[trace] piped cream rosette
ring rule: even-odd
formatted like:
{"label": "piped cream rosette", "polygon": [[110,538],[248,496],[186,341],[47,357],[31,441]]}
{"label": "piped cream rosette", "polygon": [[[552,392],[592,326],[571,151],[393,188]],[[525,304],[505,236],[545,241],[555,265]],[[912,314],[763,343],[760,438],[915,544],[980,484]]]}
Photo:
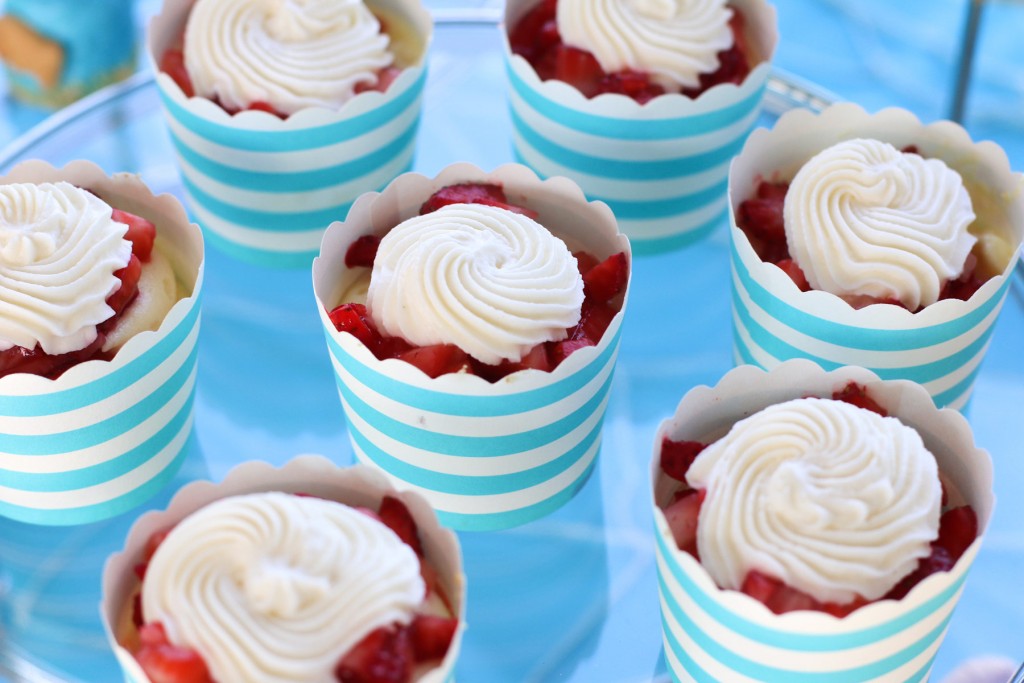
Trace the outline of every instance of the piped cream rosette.
{"label": "piped cream rosette", "polygon": [[[17,165],[0,183],[67,183],[90,190],[112,206],[146,218],[155,224],[157,233],[152,261],[144,265],[137,303],[167,299],[162,275],[150,283],[148,272],[171,273],[174,305],[130,306],[107,341],[117,351],[111,361],[90,360],[71,367],[56,380],[20,373],[0,378],[0,515],[25,522],[52,525],[81,524],[105,519],[135,507],[159,491],[178,469],[191,433],[200,293],[202,288],[204,256],[202,235],[172,195],[154,196],[138,177],[127,174],[108,175],[89,162],[74,162],[59,170],[39,161]],[[22,248],[49,249],[47,238]]]}
{"label": "piped cream rosette", "polygon": [[[673,91],[641,105],[625,95],[605,94],[587,100],[574,86],[554,79],[542,82],[533,67],[523,58],[512,53],[507,34],[537,2],[533,0],[513,0],[507,3],[502,27],[516,160],[532,168],[541,177],[566,176],[577,182],[590,199],[608,203],[638,253],[658,253],[684,246],[704,237],[723,224],[728,213],[725,192],[729,163],[756,124],[778,36],[775,9],[764,0],[736,0],[728,4],[741,10],[746,18],[746,36],[755,60],[750,73],[741,85],[719,84],[693,99]],[[629,43],[637,50],[651,48],[649,34],[633,39],[616,34],[625,29],[620,18],[609,16],[597,26],[627,53]],[[646,13],[671,12],[676,2],[619,3],[622,6],[643,6]],[[650,69],[665,73],[686,71],[682,65],[670,66],[652,56]],[[720,38],[701,29],[699,35],[717,45]],[[610,11],[611,2],[590,5]],[[668,31],[665,21],[651,22]],[[701,12],[711,9],[699,2]]]}
{"label": "piped cream rosette", "polygon": [[351,299],[347,293],[358,289],[366,269],[348,269],[343,262],[348,247],[362,235],[382,236],[405,220],[417,215],[424,201],[443,186],[470,182],[499,183],[511,202],[538,212],[538,221],[573,251],[584,249],[600,260],[624,251],[632,269],[630,246],[606,204],[587,201],[577,186],[564,177],[543,181],[522,165],[505,165],[489,173],[468,164],[449,165],[435,179],[416,174],[404,174],[379,194],[366,195],[358,201],[344,222],[331,224],[313,268],[313,285],[356,458],[384,470],[396,486],[413,487],[428,499],[445,525],[458,529],[489,530],[516,526],[546,515],[570,500],[589,478],[600,446],[602,424],[612,380],[628,293],[598,345],[575,351],[552,371],[522,370],[492,384],[477,376],[457,373],[431,378],[409,363],[396,359],[379,360],[351,334],[336,331],[327,312]]}
{"label": "piped cream rosette", "polygon": [[[177,493],[167,509],[142,515],[129,532],[123,550],[110,558],[104,569],[101,615],[109,640],[128,681],[150,683],[130,651],[136,645],[131,605],[139,584],[133,568],[141,559],[146,542],[153,533],[175,526],[184,538],[166,540],[180,547],[160,548],[177,554],[166,559],[168,591],[154,590],[143,594],[145,614],[176,609],[164,601],[176,591],[208,596],[211,602],[189,606],[191,623],[214,629],[217,642],[224,646],[217,656],[231,666],[252,667],[245,680],[277,680],[284,665],[294,672],[287,680],[306,680],[317,671],[337,664],[324,661],[326,641],[348,642],[369,624],[383,624],[406,609],[397,603],[413,601],[423,591],[416,556],[391,533],[378,540],[372,520],[350,507],[335,505],[331,501],[377,510],[384,495],[397,497],[406,505],[416,522],[427,560],[431,562],[460,624],[444,659],[429,668],[416,671],[416,683],[442,683],[451,680],[465,627],[465,582],[457,536],[440,526],[428,503],[415,493],[394,491],[379,472],[364,466],[341,468],[320,456],[302,455],[277,468],[255,461],[235,466],[220,483],[194,482]],[[245,546],[255,553],[269,553],[271,560],[247,564],[250,570],[240,591],[224,590],[226,578],[210,574],[225,565],[216,546],[188,543],[185,537],[198,529],[205,538],[215,537],[237,549]],[[302,545],[297,534],[268,535],[269,528],[286,529],[304,513],[294,505],[322,518],[320,522],[344,528],[345,541],[322,539]],[[329,577],[343,574],[330,565],[348,566],[358,561],[368,562],[369,572],[344,573],[344,582],[332,582]],[[213,514],[227,513],[234,520],[228,525],[210,525]],[[156,558],[147,571],[147,583],[161,579]],[[308,571],[290,573],[284,559],[305,565]],[[253,599],[246,605],[224,603],[234,595]],[[269,660],[274,673],[258,671]],[[297,661],[286,665],[280,659],[295,656]],[[296,498],[293,493],[304,493],[318,498]],[[288,639],[302,635],[293,648]],[[323,624],[303,623],[306,618]]]}
{"label": "piped cream rosette", "polygon": [[[326,21],[337,13],[338,3],[274,3],[264,24],[252,15],[253,3],[233,3],[234,14],[208,20],[206,27],[216,30],[200,37],[203,63],[231,81],[214,89],[202,75],[196,85],[230,101],[241,101],[265,92],[261,100],[271,100],[289,115],[284,120],[264,111],[242,111],[232,116],[210,99],[186,96],[170,76],[159,71],[160,59],[182,34],[194,1],[167,0],[149,26],[147,46],[190,208],[212,244],[235,257],[263,265],[285,267],[309,266],[328,223],[345,214],[359,194],[379,189],[412,166],[432,25],[430,15],[417,0],[372,0],[367,6],[386,19],[390,38],[389,48],[402,72],[384,93],[369,90],[350,97],[348,92],[388,60],[374,48],[359,58],[363,67],[352,70],[335,63],[346,55],[332,54],[347,27]],[[269,84],[253,75],[258,70],[275,72]],[[259,27],[256,31],[241,30],[248,20]],[[375,41],[368,33],[359,39],[367,45]],[[302,95],[289,92],[300,82]],[[341,98],[333,107],[326,104],[333,97]],[[353,7],[351,14],[366,17],[362,11]],[[291,12],[305,8],[306,15]]]}
{"label": "piped cream rosette", "polygon": [[[946,121],[925,125],[906,110],[887,109],[871,115],[854,104],[837,104],[818,114],[798,110],[783,115],[771,130],[756,130],[730,168],[729,200],[732,217],[731,248],[735,361],[770,368],[790,358],[809,358],[828,370],[849,364],[869,368],[883,379],[909,379],[925,386],[938,406],[965,409],[1008,288],[1024,235],[1024,176],[1011,171],[1005,152],[992,142],[974,143],[962,127]],[[836,294],[815,290],[802,292],[780,268],[760,260],[745,234],[735,225],[735,214],[741,202],[752,196],[760,179],[791,181],[804,164],[821,151],[853,137],[884,141],[898,150],[914,145],[924,158],[939,159],[961,176],[977,216],[970,229],[981,273],[993,276],[967,301],[951,299],[937,301],[914,313],[896,305],[871,305],[857,310]],[[922,249],[908,259],[937,261],[936,253]],[[908,279],[906,264],[895,275]],[[931,285],[918,288],[926,293]]]}
{"label": "piped cream rosette", "polygon": [[[936,408],[923,388],[909,381],[883,381],[863,368],[845,367],[828,373],[807,360],[793,360],[768,371],[745,365],[728,372],[714,387],[698,386],[683,396],[673,417],[664,421],[657,431],[651,469],[658,577],[666,660],[675,681],[714,680],[751,680],[784,683],[800,678],[819,680],[860,680],[884,683],[926,679],[980,544],[994,507],[992,462],[987,452],[975,445],[968,422],[956,411]],[[916,431],[949,486],[951,499],[971,505],[978,517],[978,536],[950,571],[933,574],[920,582],[901,600],[881,600],[859,608],[843,618],[816,611],[798,611],[777,615],[757,600],[741,592],[720,588],[697,559],[677,547],[663,510],[679,484],[661,472],[660,457],[662,438],[716,443],[737,422],[767,408],[810,396],[828,398],[853,380],[892,417]],[[767,471],[780,480],[775,492],[782,495],[788,468],[761,463],[735,474],[740,480]],[[910,500],[900,504],[926,504],[931,495],[913,489],[921,483],[904,478]],[[842,441],[841,431],[818,426],[808,429],[819,439]],[[875,533],[883,542],[888,529],[903,529],[907,521],[895,518]],[[768,525],[773,533],[786,534],[785,524],[758,519],[752,525]],[[855,469],[847,464],[839,472],[823,473],[826,478],[840,478]],[[794,515],[799,514],[801,495],[791,490]],[[843,515],[840,500],[820,503]],[[863,512],[866,503],[850,504],[845,513]],[[856,494],[872,497],[871,485],[866,483]],[[806,519],[802,524],[813,535],[814,522]],[[834,543],[829,552],[844,552]],[[813,548],[801,552],[802,556],[813,554]],[[886,486],[875,482],[876,493]]]}

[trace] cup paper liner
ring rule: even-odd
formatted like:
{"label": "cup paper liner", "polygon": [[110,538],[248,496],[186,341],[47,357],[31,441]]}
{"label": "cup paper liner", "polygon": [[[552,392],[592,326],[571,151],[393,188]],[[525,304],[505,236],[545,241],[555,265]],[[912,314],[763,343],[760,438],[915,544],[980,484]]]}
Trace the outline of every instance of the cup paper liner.
{"label": "cup paper liner", "polygon": [[137,176],[126,174],[107,175],[91,162],[75,161],[60,170],[37,160],[17,165],[1,182],[43,182],[64,180],[89,189],[114,206],[147,218],[157,225],[156,247],[169,257],[182,288],[189,293],[172,307],[157,330],[142,332],[129,339],[110,361],[94,360],[76,364],[55,380],[21,373],[0,378],[0,515],[24,522],[48,525],[86,524],[114,516],[137,506],[159,491],[179,468],[192,427],[196,356],[204,259],[202,235],[172,195],[153,196]]}
{"label": "cup paper liner", "polygon": [[643,105],[624,95],[606,94],[587,100],[576,88],[557,80],[542,81],[524,57],[512,54],[507,29],[515,25],[537,0],[512,0],[506,4],[502,34],[509,85],[515,159],[529,166],[542,177],[565,176],[577,182],[589,198],[608,203],[638,253],[656,253],[684,246],[702,238],[724,223],[727,214],[726,183],[730,159],[737,153],[757,121],[777,39],[775,8],[763,0],[737,0],[730,2],[747,16],[747,35],[762,59],[741,85],[723,84],[712,88],[693,99],[680,94],[665,94]]}
{"label": "cup paper liner", "polygon": [[735,361],[770,368],[790,358],[807,358],[828,369],[852,364],[868,368],[884,379],[909,379],[925,386],[939,407],[965,408],[999,312],[1009,288],[1016,255],[1010,258],[1003,272],[987,281],[968,301],[942,300],[915,313],[893,305],[876,305],[855,309],[834,295],[821,291],[801,292],[782,270],[759,259],[744,232],[736,226],[735,214],[741,201],[753,195],[758,179],[791,179],[802,164],[817,152],[844,139],[867,137],[888,141],[899,149],[914,143],[926,157],[940,158],[963,176],[976,206],[992,206],[1005,214],[1005,238],[1019,253],[1024,227],[1024,176],[1011,171],[1005,152],[991,142],[973,143],[964,129],[948,121],[925,125],[906,110],[886,109],[872,115],[853,104],[839,104],[817,115],[807,111],[793,111],[783,115],[772,130],[755,130],[730,172],[731,247]]}
{"label": "cup paper liner", "polygon": [[162,10],[150,23],[147,46],[190,209],[214,246],[242,260],[272,267],[308,267],[318,250],[325,226],[343,217],[359,194],[379,189],[412,166],[423,89],[426,79],[426,55],[432,33],[432,19],[417,0],[380,0],[369,3],[405,18],[423,39],[423,51],[418,63],[405,69],[385,93],[363,92],[336,110],[311,106],[282,119],[263,111],[244,111],[231,116],[208,98],[186,96],[169,75],[158,71],[161,57],[180,35],[194,0],[165,0]]}
{"label": "cup paper liner", "polygon": [[[764,681],[825,680],[888,682],[926,680],[970,567],[978,551],[994,505],[992,462],[987,452],[976,446],[966,419],[957,411],[936,408],[922,387],[909,381],[884,381],[863,368],[846,367],[829,373],[807,360],[793,360],[767,371],[748,365],[729,371],[715,387],[697,386],[683,397],[673,417],[660,424],[651,466],[658,575],[666,659],[676,680]],[[695,557],[677,548],[661,507],[670,499],[672,484],[660,468],[660,445],[664,437],[708,443],[724,435],[735,422],[770,405],[803,396],[829,396],[852,380],[860,384],[887,412],[918,431],[944,473],[978,514],[978,536],[950,572],[935,573],[922,581],[902,600],[883,600],[864,606],[843,618],[809,610],[776,615],[758,601],[741,592],[719,589]]]}
{"label": "cup paper liner", "polygon": [[344,256],[350,243],[366,233],[381,236],[402,221],[417,214],[422,203],[435,191],[447,185],[469,182],[500,183],[510,201],[538,211],[541,222],[575,251],[582,247],[601,260],[620,251],[632,258],[628,240],[619,232],[611,211],[603,203],[587,201],[577,186],[563,177],[542,181],[525,166],[509,164],[488,173],[467,163],[446,167],[435,179],[416,174],[402,175],[383,192],[358,199],[345,222],[332,224],[325,235],[321,254],[313,263],[313,283],[352,443],[358,459],[383,469],[398,487],[413,487],[425,496],[446,526],[464,530],[490,530],[516,526],[546,515],[568,501],[585,482],[593,468],[601,439],[601,429],[614,369],[628,289],[622,305],[598,345],[577,350],[551,372],[528,370],[517,372],[493,384],[475,375],[447,374],[431,379],[412,364],[397,359],[379,360],[351,334],[338,332],[327,317],[352,275],[344,266]]}
{"label": "cup paper liner", "polygon": [[444,659],[436,666],[415,679],[417,683],[439,683],[452,681],[465,627],[465,578],[463,574],[461,550],[456,535],[441,526],[429,504],[414,492],[396,492],[379,472],[364,466],[341,468],[322,456],[301,454],[279,468],[257,461],[243,463],[231,469],[220,483],[200,481],[186,485],[174,496],[166,510],[148,512],[140,517],[129,531],[123,550],[111,556],[104,567],[102,580],[103,594],[100,610],[105,631],[127,681],[135,683],[150,683],[129,649],[134,630],[131,602],[140,584],[133,568],[141,561],[147,541],[154,532],[172,527],[193,512],[215,501],[231,496],[258,492],[277,491],[308,494],[353,505],[377,509],[384,495],[396,496],[407,506],[417,524],[425,555],[437,570],[443,587],[459,620],[459,626]]}

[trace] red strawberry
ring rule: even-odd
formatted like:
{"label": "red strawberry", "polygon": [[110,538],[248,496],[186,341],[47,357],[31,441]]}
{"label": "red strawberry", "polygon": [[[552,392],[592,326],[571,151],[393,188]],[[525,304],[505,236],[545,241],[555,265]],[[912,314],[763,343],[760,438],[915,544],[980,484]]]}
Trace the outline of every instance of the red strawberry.
{"label": "red strawberry", "polygon": [[267,102],[263,101],[256,101],[249,104],[246,108],[246,110],[255,111],[262,111],[273,115],[281,119],[285,119],[289,116],[277,110],[274,106]]}
{"label": "red strawberry", "polygon": [[779,580],[765,574],[757,570],[749,570],[740,589],[744,593],[766,605],[782,584]]}
{"label": "red strawberry", "polygon": [[548,342],[544,345],[547,346],[548,356],[551,361],[552,367],[556,367],[570,355],[579,349],[594,345],[592,341],[588,339],[568,339],[557,342]]}
{"label": "red strawberry", "polygon": [[377,80],[372,84],[361,82],[354,87],[354,93],[359,93],[371,91],[385,92],[401,73],[401,69],[394,67],[386,67],[381,69],[377,73]]}
{"label": "red strawberry", "polygon": [[851,381],[841,389],[833,392],[832,399],[845,402],[876,413],[884,417],[888,415],[887,411],[883,408],[874,400],[868,396],[864,387]]}
{"label": "red strawberry", "polygon": [[169,49],[165,53],[160,63],[160,70],[170,76],[178,85],[184,93],[186,97],[190,97],[194,96],[194,88],[190,77],[185,67],[183,53],[182,49]]}
{"label": "red strawberry", "polygon": [[159,547],[163,542],[171,531],[173,527],[155,532],[148,538],[144,548],[143,557],[146,562],[150,561]]}
{"label": "red strawberry", "polygon": [[388,627],[381,627],[371,632],[340,660],[335,670],[335,675],[339,683],[407,683],[411,678],[414,661],[414,655],[408,628],[397,624]]}
{"label": "red strawberry", "polygon": [[369,316],[364,305],[360,304],[343,304],[330,311],[329,318],[338,331],[350,333],[362,342],[371,352],[378,353],[381,345],[381,336],[372,320]]}
{"label": "red strawberry", "polygon": [[111,215],[114,221],[126,224],[129,228],[124,238],[132,242],[132,253],[143,262],[149,262],[156,234],[156,229],[154,224],[145,218],[114,208]]}
{"label": "red strawberry", "polygon": [[416,661],[423,662],[443,658],[447,652],[458,626],[458,619],[437,616],[418,614],[413,620],[410,627],[411,640]]}
{"label": "red strawberry", "polygon": [[581,276],[585,275],[591,269],[598,265],[598,259],[588,252],[581,250],[573,253],[573,255],[577,261],[577,269]]}
{"label": "red strawberry", "polygon": [[548,356],[546,344],[539,344],[530,349],[519,361],[503,361],[497,365],[490,365],[474,362],[472,366],[475,373],[490,382],[495,382],[506,376],[518,371],[528,369],[534,369],[547,372],[553,368]]}
{"label": "red strawberry", "polygon": [[704,490],[691,490],[685,492],[665,508],[664,513],[678,548],[698,558],[697,539],[697,533],[699,513],[706,494]]}
{"label": "red strawberry", "polygon": [[595,302],[602,302],[610,300],[621,292],[625,286],[628,279],[629,264],[623,251],[609,257],[604,261],[592,268],[583,277],[585,296]]}
{"label": "red strawberry", "polygon": [[790,259],[784,259],[775,264],[789,276],[801,291],[810,291],[810,286],[802,269],[798,266],[794,260]]}
{"label": "red strawberry", "polygon": [[818,610],[821,606],[814,598],[803,592],[789,586],[782,582],[766,604],[767,607],[777,614],[800,610]]}
{"label": "red strawberry", "polygon": [[344,263],[346,267],[350,268],[359,267],[372,267],[380,244],[380,238],[371,234],[361,236],[352,243],[346,252]]}
{"label": "red strawberry", "polygon": [[443,374],[459,372],[467,367],[470,362],[468,354],[455,345],[449,344],[437,344],[429,346],[415,347],[398,354],[396,357],[416,366],[431,378],[435,378]]}
{"label": "red strawberry", "polygon": [[141,646],[134,656],[152,683],[214,683],[205,663],[196,652],[190,649],[173,645],[168,642],[162,624],[143,625],[139,630]]}
{"label": "red strawberry", "polygon": [[885,598],[900,600],[907,595],[913,587],[926,577],[934,573],[950,570],[954,566],[955,561],[943,546],[933,543],[931,554],[919,560],[917,568],[905,577],[886,594]]}
{"label": "red strawberry", "polygon": [[446,186],[434,193],[420,208],[421,215],[433,212],[447,205],[463,203],[489,203],[507,204],[507,199],[500,185],[484,183],[467,183]]}
{"label": "red strawberry", "polygon": [[134,299],[138,292],[138,284],[142,270],[142,265],[138,257],[132,254],[127,265],[113,274],[121,281],[121,286],[107,298],[106,303],[114,310],[114,316],[101,323],[101,329],[107,331],[117,322],[117,317]]}
{"label": "red strawberry", "polygon": [[662,442],[660,458],[660,464],[663,472],[668,476],[680,482],[686,482],[686,474],[698,454],[705,448],[706,444],[695,441],[675,441],[665,437]]}
{"label": "red strawberry", "polygon": [[398,535],[400,539],[413,549],[419,557],[423,557],[423,550],[416,523],[405,504],[397,498],[390,496],[385,496],[382,500],[378,514],[382,522]]}
{"label": "red strawberry", "polygon": [[746,232],[755,236],[760,239],[772,242],[785,241],[785,234],[783,214],[783,202],[773,199],[752,198],[744,201],[739,206],[737,218],[740,227]]}
{"label": "red strawberry", "polygon": [[586,51],[560,44],[555,51],[555,78],[572,85],[587,97],[593,97],[598,91],[598,85],[605,74],[593,54]]}
{"label": "red strawberry", "polygon": [[934,543],[946,549],[954,563],[959,559],[975,539],[978,533],[978,523],[976,514],[971,506],[963,506],[948,510],[941,515],[938,537]]}
{"label": "red strawberry", "polygon": [[580,321],[575,328],[569,331],[569,339],[586,340],[597,346],[611,322],[618,311],[606,303],[594,303],[588,297],[582,305]]}

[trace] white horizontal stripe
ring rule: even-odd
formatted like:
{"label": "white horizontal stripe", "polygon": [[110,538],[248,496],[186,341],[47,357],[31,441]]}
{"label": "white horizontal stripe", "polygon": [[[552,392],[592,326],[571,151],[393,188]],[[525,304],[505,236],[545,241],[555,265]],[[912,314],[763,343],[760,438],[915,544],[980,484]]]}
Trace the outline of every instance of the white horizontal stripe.
{"label": "white horizontal stripe", "polygon": [[209,213],[190,196],[188,196],[190,209],[203,228],[210,230],[227,240],[248,248],[273,251],[284,253],[299,253],[319,250],[325,227],[306,231],[275,231],[251,229],[218,218]]}
{"label": "white horizontal stripe", "polygon": [[[323,210],[354,201],[360,194],[380,188],[407,168],[415,150],[415,140],[411,142],[401,153],[386,164],[371,173],[311,191],[295,192],[252,191],[238,188],[220,182],[205,175],[179,157],[180,169],[183,175],[197,187],[215,199],[243,209],[275,214],[288,214]],[[339,216],[338,221],[345,217]]]}
{"label": "white horizontal stripe", "polygon": [[620,228],[630,239],[639,240],[653,240],[682,234],[703,227],[718,216],[723,215],[728,198],[724,196],[719,200],[698,211],[663,218],[644,220],[637,219],[633,220],[619,219]]}
{"label": "white horizontal stripe", "polygon": [[37,510],[65,510],[101,504],[115,500],[137,489],[167,469],[184,446],[192,428],[193,417],[191,414],[179,432],[164,449],[139,467],[121,476],[99,485],[57,494],[50,492],[26,492],[0,487],[0,501],[14,505]]}
{"label": "white horizontal stripe", "polygon": [[114,438],[88,448],[53,455],[31,456],[0,454],[0,469],[25,473],[48,474],[71,472],[100,464],[116,458],[142,443],[166,425],[186,402],[195,383],[197,370],[194,366],[185,383],[174,395],[171,399],[148,418],[134,427],[123,432]]}
{"label": "white horizontal stripe", "polygon": [[[247,171],[280,172],[300,172],[332,167],[346,160],[362,157],[382,147],[405,132],[419,114],[419,97],[409,107],[393,120],[369,133],[350,140],[309,150],[285,152],[264,152],[241,150],[216,144],[191,132],[171,116],[167,117],[169,128],[183,144],[199,154],[218,163]],[[253,132],[252,136],[259,136],[260,132]]]}
{"label": "white horizontal stripe", "polygon": [[[572,466],[555,477],[533,487],[508,493],[479,496],[471,496],[442,493],[417,487],[416,489],[437,511],[461,514],[493,514],[509,512],[534,505],[549,499],[570,486],[584,473],[599,452],[600,438],[593,446]],[[408,488],[407,483],[385,472],[386,477],[397,487]],[[357,448],[356,455],[360,461],[380,469],[370,461],[362,451]]]}

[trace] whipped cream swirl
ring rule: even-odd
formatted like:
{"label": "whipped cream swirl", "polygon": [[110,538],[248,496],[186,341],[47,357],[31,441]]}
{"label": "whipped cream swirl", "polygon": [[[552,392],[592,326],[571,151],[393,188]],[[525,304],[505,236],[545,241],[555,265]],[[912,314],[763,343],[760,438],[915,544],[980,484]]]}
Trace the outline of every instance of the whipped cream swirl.
{"label": "whipped cream swirl", "polygon": [[225,108],[233,110],[245,109],[254,102],[265,102],[284,115],[308,107],[336,108],[352,97],[357,84],[374,85],[377,81],[377,72],[393,62],[387,34],[382,32],[379,21],[360,0],[198,0],[191,11],[186,29],[184,47],[185,64],[197,95],[212,99],[216,97]]}
{"label": "whipped cream swirl", "polygon": [[44,352],[54,355],[75,351],[86,347],[97,338],[96,326],[114,313],[106,303],[107,297],[121,286],[114,273],[127,265],[131,255],[131,243],[124,239],[128,226],[113,220],[111,207],[89,192],[62,181],[55,183],[20,183],[0,185],[0,346],[0,350],[18,346],[32,349],[38,343]]}
{"label": "whipped cream swirl", "polygon": [[859,596],[871,600],[880,598],[930,552],[930,542],[937,537],[941,492],[936,462],[916,431],[896,420],[838,401],[808,398],[777,404],[736,423],[725,437],[709,445],[695,460],[686,478],[693,487],[707,490],[700,513],[697,539],[701,563],[720,587],[738,590],[752,568],[771,575],[823,602],[847,603]]}
{"label": "whipped cream swirl", "polygon": [[912,312],[936,302],[946,281],[959,277],[976,238],[967,231],[975,217],[971,200],[959,174],[939,159],[926,159],[917,154],[901,152],[888,143],[866,139],[853,139],[834,145],[806,162],[792,181],[784,203],[785,230],[790,252],[813,288],[851,299],[861,296],[897,300]]}
{"label": "whipped cream swirl", "polygon": [[559,0],[556,18],[559,31],[565,44],[593,53],[602,69],[609,73],[625,70],[648,72],[653,80],[672,92],[699,86],[699,75],[716,71],[719,66],[718,52],[730,48],[734,42],[729,23],[733,13],[724,0]]}
{"label": "whipped cream swirl", "polygon": [[564,243],[532,218],[503,209],[479,204],[455,204],[405,221],[383,236],[374,262],[367,298],[368,311],[381,330],[392,336],[399,336],[416,345],[453,344],[483,363],[496,364],[505,359],[516,361],[537,344],[565,338],[567,329],[578,323],[584,295],[576,260]]}
{"label": "whipped cream swirl", "polygon": [[273,492],[229,497],[202,508],[176,526],[152,558],[143,585],[143,611],[147,622],[163,622],[170,642],[192,648],[202,656],[215,680],[254,683],[321,683],[334,680],[333,672],[340,658],[372,630],[396,622],[408,623],[426,594],[417,556],[396,534],[376,520],[348,506],[320,499]]}

